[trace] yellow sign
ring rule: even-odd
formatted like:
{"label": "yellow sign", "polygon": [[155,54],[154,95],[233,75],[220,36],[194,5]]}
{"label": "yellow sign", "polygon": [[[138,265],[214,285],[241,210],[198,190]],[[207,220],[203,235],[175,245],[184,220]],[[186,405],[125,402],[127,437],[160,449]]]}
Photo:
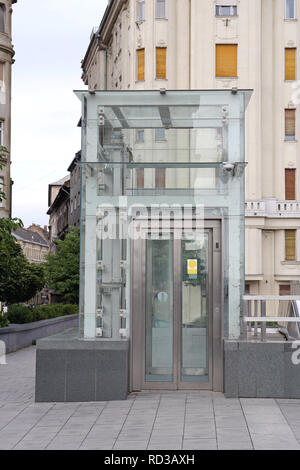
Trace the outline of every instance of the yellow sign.
{"label": "yellow sign", "polygon": [[187,274],[190,275],[197,275],[197,270],[198,272],[197,265],[197,260],[193,259],[188,259],[187,262]]}

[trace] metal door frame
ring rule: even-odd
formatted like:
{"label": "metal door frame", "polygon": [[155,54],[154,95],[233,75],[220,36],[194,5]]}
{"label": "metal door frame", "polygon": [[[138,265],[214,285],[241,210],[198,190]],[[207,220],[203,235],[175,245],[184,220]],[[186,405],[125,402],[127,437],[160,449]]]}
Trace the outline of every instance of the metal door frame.
{"label": "metal door frame", "polygon": [[[149,390],[204,390],[223,391],[223,359],[222,336],[222,302],[221,298],[222,264],[221,237],[221,220],[212,220],[206,219],[204,225],[205,231],[209,231],[209,309],[211,313],[209,320],[209,382],[181,382],[181,347],[182,343],[181,332],[182,300],[181,277],[181,262],[175,262],[181,259],[181,240],[174,240],[173,251],[174,261],[173,292],[174,297],[173,332],[173,382],[145,382],[145,351],[146,283],[146,239],[139,239],[131,242],[131,310],[132,314],[131,323],[130,379],[130,391]],[[180,289],[175,287],[180,285]]]}

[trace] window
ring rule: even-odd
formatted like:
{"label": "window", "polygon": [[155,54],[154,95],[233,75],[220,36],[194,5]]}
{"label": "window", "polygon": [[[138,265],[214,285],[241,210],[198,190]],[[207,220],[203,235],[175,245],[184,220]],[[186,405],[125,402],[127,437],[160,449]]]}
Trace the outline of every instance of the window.
{"label": "window", "polygon": [[0,32],[5,32],[5,5],[1,3],[0,6]]}
{"label": "window", "polygon": [[144,187],[144,169],[138,169],[136,170],[137,180],[137,189],[143,189]]}
{"label": "window", "polygon": [[229,44],[217,44],[216,47],[216,77],[237,77],[237,52],[238,46]]}
{"label": "window", "polygon": [[225,6],[221,5],[217,5],[216,8],[216,16],[237,16],[237,6],[229,6],[231,5]]}
{"label": "window", "polygon": [[285,17],[287,19],[295,19],[295,0],[286,0]]}
{"label": "window", "polygon": [[136,142],[139,143],[143,143],[144,141],[144,130],[142,129],[138,129],[136,132]]}
{"label": "window", "polygon": [[157,47],[156,50],[156,78],[159,79],[166,79],[166,60],[167,48],[165,47]]}
{"label": "window", "polygon": [[145,1],[138,1],[137,4],[137,21],[144,21],[145,19]]}
{"label": "window", "polygon": [[166,18],[166,1],[164,0],[156,0],[156,18],[160,19],[161,18]]}
{"label": "window", "polygon": [[163,128],[158,128],[156,129],[155,130],[155,141],[159,142],[160,141],[164,141],[166,140],[165,129]]}
{"label": "window", "polygon": [[285,230],[285,259],[289,261],[295,261],[296,259],[296,230]]}
{"label": "window", "polygon": [[295,180],[296,170],[294,169],[285,169],[285,200],[296,200],[295,184]]}
{"label": "window", "polygon": [[286,48],[285,51],[285,80],[289,80],[292,81],[296,80],[296,48]]}
{"label": "window", "polygon": [[285,295],[290,295],[291,293],[291,288],[289,284],[282,284],[284,285],[279,285],[279,294],[280,296]]}
{"label": "window", "polygon": [[286,109],[285,112],[285,140],[290,141],[295,141],[295,116],[296,110],[294,109]]}
{"label": "window", "polygon": [[166,178],[166,173],[165,168],[156,168],[155,171],[155,187],[158,188],[164,188],[166,187],[165,176]]}
{"label": "window", "polygon": [[137,51],[137,80],[140,81],[144,81],[145,79],[145,49],[140,49],[138,50]]}

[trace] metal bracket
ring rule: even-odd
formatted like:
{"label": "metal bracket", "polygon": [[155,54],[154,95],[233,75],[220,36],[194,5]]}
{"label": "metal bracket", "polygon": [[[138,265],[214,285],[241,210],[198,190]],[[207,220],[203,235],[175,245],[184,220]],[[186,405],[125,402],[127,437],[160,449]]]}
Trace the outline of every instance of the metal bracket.
{"label": "metal bracket", "polygon": [[99,260],[97,264],[98,271],[99,270],[105,271],[104,270],[104,265],[102,260]]}

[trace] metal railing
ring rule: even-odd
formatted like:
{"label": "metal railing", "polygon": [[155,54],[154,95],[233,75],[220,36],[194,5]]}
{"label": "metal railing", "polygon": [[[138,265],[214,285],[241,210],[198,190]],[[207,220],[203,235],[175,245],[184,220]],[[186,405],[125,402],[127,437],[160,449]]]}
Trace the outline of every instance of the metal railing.
{"label": "metal railing", "polygon": [[[285,336],[285,340],[295,340],[300,338],[300,295],[274,296],[250,295],[243,296],[244,304],[242,338],[246,340],[250,339],[258,339],[260,334],[261,341],[267,341],[267,328],[268,324],[272,324],[272,329],[277,328],[278,334]],[[268,315],[269,311],[272,315]]]}

